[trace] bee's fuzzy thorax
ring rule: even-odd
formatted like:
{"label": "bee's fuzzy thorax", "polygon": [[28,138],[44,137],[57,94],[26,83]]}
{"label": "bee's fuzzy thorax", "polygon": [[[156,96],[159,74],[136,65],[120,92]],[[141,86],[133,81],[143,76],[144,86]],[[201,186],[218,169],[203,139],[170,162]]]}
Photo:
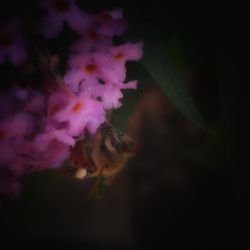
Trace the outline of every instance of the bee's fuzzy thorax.
{"label": "bee's fuzzy thorax", "polygon": [[[128,158],[132,156],[131,149],[133,144],[131,138],[127,135],[115,129],[108,123],[104,123],[97,131],[95,135],[90,139],[81,145],[82,149],[79,153],[79,144],[72,152],[71,163],[76,169],[81,168],[87,168],[88,176],[92,177],[97,176],[99,172],[103,169],[103,173],[102,174],[106,177],[111,177],[117,174],[123,167],[126,163]],[[82,162],[79,162],[79,159],[82,159]]]}

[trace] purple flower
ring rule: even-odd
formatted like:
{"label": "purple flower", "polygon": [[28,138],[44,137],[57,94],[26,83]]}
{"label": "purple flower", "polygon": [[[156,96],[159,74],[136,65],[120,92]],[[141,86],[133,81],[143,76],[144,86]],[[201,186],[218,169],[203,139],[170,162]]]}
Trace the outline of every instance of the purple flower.
{"label": "purple flower", "polygon": [[102,104],[104,108],[104,109],[109,110],[113,108],[119,108],[121,105],[120,99],[123,97],[122,91],[120,90],[125,89],[136,89],[137,81],[132,81],[125,84],[119,83],[114,83],[108,82],[104,85],[99,86],[96,91],[97,91],[97,96],[101,98]]}
{"label": "purple flower", "polygon": [[[126,62],[131,60],[136,61],[142,57],[143,44],[130,42],[117,46],[113,45],[112,37],[124,33],[126,26],[126,22],[120,9],[109,12],[105,11],[98,15],[90,15],[77,8],[74,0],[48,0],[40,2],[40,6],[47,10],[47,15],[41,20],[39,29],[48,39],[56,36],[62,31],[64,22],[81,37],[71,46],[68,63],[68,67],[63,77],[64,81],[56,82],[53,92],[40,93],[29,88],[23,89],[15,87],[0,94],[0,194],[14,196],[20,192],[20,177],[33,171],[42,171],[46,169],[59,167],[69,158],[71,150],[79,139],[83,139],[86,133],[94,134],[98,128],[106,119],[106,112],[111,109],[120,107],[124,89],[136,89],[137,81],[132,81],[125,83],[126,75]],[[0,64],[7,60],[15,64],[22,63],[26,59],[25,42],[20,32],[20,28],[17,22],[11,21],[0,27]],[[87,173],[83,172],[78,174],[80,179]]]}
{"label": "purple flower", "polygon": [[20,139],[31,134],[34,129],[34,117],[31,115],[25,112],[21,113],[19,113],[9,117],[4,120],[0,121],[0,153],[1,151],[0,158],[0,165],[8,163],[11,159],[15,156],[16,150],[15,150],[18,145],[19,139]]}
{"label": "purple flower", "polygon": [[38,3],[39,5],[47,10],[47,15],[40,21],[39,28],[40,32],[44,34],[46,38],[54,38],[62,32],[64,22],[68,24],[69,27],[78,34],[82,34],[86,28],[89,24],[90,20],[90,16],[86,13],[78,8],[75,3],[75,0],[47,0]]}
{"label": "purple flower", "polygon": [[119,108],[121,105],[120,100],[123,96],[121,89],[136,88],[136,83],[132,82],[128,84],[123,84],[126,77],[126,69],[125,65],[127,60],[139,60],[142,55],[142,51],[143,43],[128,43],[126,44],[114,47],[111,46],[102,51],[98,52],[96,51],[92,53],[84,53],[76,55],[72,55],[69,60],[70,70],[64,75],[64,80],[67,85],[75,94],[86,93],[97,99],[100,98],[104,109]]}
{"label": "purple flower", "polygon": [[96,52],[103,52],[108,50],[112,45],[112,38],[109,37],[105,35],[98,34],[94,28],[90,26],[82,35],[82,37],[75,42],[74,43],[71,48],[71,53],[77,55],[82,54],[86,54]]}
{"label": "purple flower", "polygon": [[123,17],[123,10],[121,9],[116,9],[118,10],[110,11],[103,11],[99,16],[98,14],[95,18],[94,24],[96,28],[94,29],[96,30],[98,34],[105,35],[110,37],[114,37],[112,36],[116,35],[118,36],[123,34],[127,26],[127,22],[126,21]]}
{"label": "purple flower", "polygon": [[57,122],[69,122],[69,126],[67,130],[68,134],[74,136],[78,136],[84,133],[85,128],[89,130],[89,132],[94,133],[101,123],[102,124],[105,120],[105,112],[103,108],[101,103],[93,98],[87,94],[83,92],[76,98],[72,98],[68,105],[62,110],[56,113],[54,117]]}
{"label": "purple flower", "polygon": [[134,43],[128,42],[128,43],[118,46],[112,47],[110,50],[110,51],[113,61],[117,62],[121,61],[122,62],[129,61],[134,60],[132,61],[137,61],[141,59],[142,55],[143,44],[142,42]]}
{"label": "purple flower", "polygon": [[[70,153],[69,146],[55,139],[53,134],[44,132],[42,133],[38,133],[32,141],[24,141],[21,148],[20,146],[17,155],[18,162],[23,164],[24,168],[23,168],[27,173],[33,171],[40,171],[51,168],[55,168],[60,167],[64,160],[68,158]],[[15,165],[16,169],[17,169],[18,165]],[[10,166],[11,168],[11,163]],[[12,167],[13,169],[13,164]]]}
{"label": "purple flower", "polygon": [[101,79],[115,83],[124,81],[126,77],[126,69],[125,65],[126,61],[130,61],[133,60],[138,61],[142,56],[142,50],[143,44],[141,43],[131,44],[133,43],[128,43],[123,45],[115,47],[111,47],[108,51],[108,57],[105,53],[101,53],[96,56],[96,61],[99,61],[101,65],[99,72],[100,76]]}
{"label": "purple flower", "polygon": [[81,55],[75,56],[70,58],[69,64],[71,68],[70,69],[65,75],[64,78],[65,83],[74,93],[78,93],[82,91],[82,90],[90,92],[93,92],[96,86],[98,86],[99,71],[102,64],[96,60],[96,53],[92,53],[94,54]]}
{"label": "purple flower", "polygon": [[85,89],[96,88],[98,85],[98,80],[108,81],[109,82],[116,83],[123,82],[126,77],[126,69],[125,65],[126,61],[131,60],[139,60],[142,55],[142,50],[143,44],[141,43],[131,44],[133,43],[128,43],[123,45],[115,47],[111,47],[105,52],[97,52],[89,54],[72,56],[69,61],[70,70],[65,74],[64,79],[65,82],[74,93],[78,93],[85,84]]}
{"label": "purple flower", "polygon": [[34,92],[33,94],[26,103],[24,109],[29,112],[36,113],[40,113],[44,110],[45,104],[45,97],[42,95]]}

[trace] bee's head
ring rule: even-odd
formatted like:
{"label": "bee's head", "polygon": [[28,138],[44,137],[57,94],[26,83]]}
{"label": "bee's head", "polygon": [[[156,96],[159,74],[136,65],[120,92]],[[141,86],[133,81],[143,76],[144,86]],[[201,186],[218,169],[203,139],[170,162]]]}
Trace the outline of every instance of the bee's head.
{"label": "bee's head", "polygon": [[101,138],[101,143],[104,148],[106,148],[107,151],[113,154],[121,154],[126,153],[131,154],[132,152],[133,142],[131,138],[127,135],[113,128],[110,124],[106,123],[105,123],[101,126],[100,130]]}
{"label": "bee's head", "polygon": [[108,123],[104,123],[98,130],[94,137],[92,142],[89,148],[89,155],[92,160],[95,167],[94,172],[99,172],[103,167],[103,174],[107,177],[113,176],[120,171],[127,161],[128,157],[132,156],[132,151],[133,143],[131,138],[127,135],[115,129]]}

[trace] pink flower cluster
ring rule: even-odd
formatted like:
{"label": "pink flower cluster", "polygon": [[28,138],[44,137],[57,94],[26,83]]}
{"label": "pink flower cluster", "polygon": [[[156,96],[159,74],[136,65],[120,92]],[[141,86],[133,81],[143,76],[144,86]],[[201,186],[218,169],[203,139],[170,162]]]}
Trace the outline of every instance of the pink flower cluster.
{"label": "pink flower cluster", "polygon": [[[70,155],[70,151],[78,139],[83,139],[86,133],[94,134],[99,126],[105,121],[107,111],[121,106],[120,100],[123,96],[122,89],[136,89],[136,81],[126,82],[126,61],[132,60],[136,61],[141,58],[143,44],[130,42],[118,46],[114,45],[112,40],[114,35],[120,35],[125,31],[126,23],[122,14],[122,10],[106,11],[98,15],[91,15],[79,9],[73,0],[49,0],[44,2],[43,7],[47,9],[47,15],[40,21],[38,30],[47,38],[59,36],[65,22],[78,34],[79,39],[72,44],[68,58],[68,67],[63,77],[63,87],[49,94],[40,93],[31,89],[23,89],[19,87],[14,87],[0,94],[0,194],[11,196],[17,195],[20,191],[19,181],[22,176],[33,171],[40,171],[50,168],[58,168]],[[0,63],[7,59],[15,63],[9,51],[1,48]]]}

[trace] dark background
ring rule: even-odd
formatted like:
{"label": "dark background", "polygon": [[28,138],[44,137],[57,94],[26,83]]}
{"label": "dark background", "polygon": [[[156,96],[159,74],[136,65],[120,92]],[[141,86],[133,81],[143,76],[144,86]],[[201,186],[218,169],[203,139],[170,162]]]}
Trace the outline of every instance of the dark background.
{"label": "dark background", "polygon": [[[137,155],[131,159],[122,173],[109,185],[105,187],[101,197],[93,196],[81,209],[79,216],[74,216],[80,205],[95,180],[81,182],[64,175],[61,171],[49,171],[24,177],[22,195],[13,201],[9,201],[0,209],[0,235],[1,241],[22,243],[27,242],[36,247],[54,244],[59,247],[82,249],[228,249],[229,247],[240,248],[239,233],[240,229],[239,210],[241,204],[239,192],[238,173],[239,162],[238,155],[239,147],[238,126],[239,122],[238,107],[238,91],[240,83],[238,57],[241,40],[238,23],[235,22],[237,12],[236,8],[215,5],[205,6],[164,6],[160,0],[148,2],[109,1],[108,5],[103,1],[78,1],[81,5],[97,11],[104,8],[123,7],[125,17],[131,13],[151,23],[165,40],[175,34],[186,47],[186,78],[192,95],[199,109],[208,122],[214,126],[217,132],[216,136],[209,135],[193,125],[190,121],[170,104],[157,89],[146,93],[144,101],[149,110],[155,108],[155,112],[145,112],[146,118],[138,128],[137,142],[140,146]],[[18,13],[32,13],[29,3],[9,1],[2,5],[1,12],[2,18],[12,11]],[[152,96],[151,102],[146,100]],[[129,28],[134,23],[129,23]]]}

